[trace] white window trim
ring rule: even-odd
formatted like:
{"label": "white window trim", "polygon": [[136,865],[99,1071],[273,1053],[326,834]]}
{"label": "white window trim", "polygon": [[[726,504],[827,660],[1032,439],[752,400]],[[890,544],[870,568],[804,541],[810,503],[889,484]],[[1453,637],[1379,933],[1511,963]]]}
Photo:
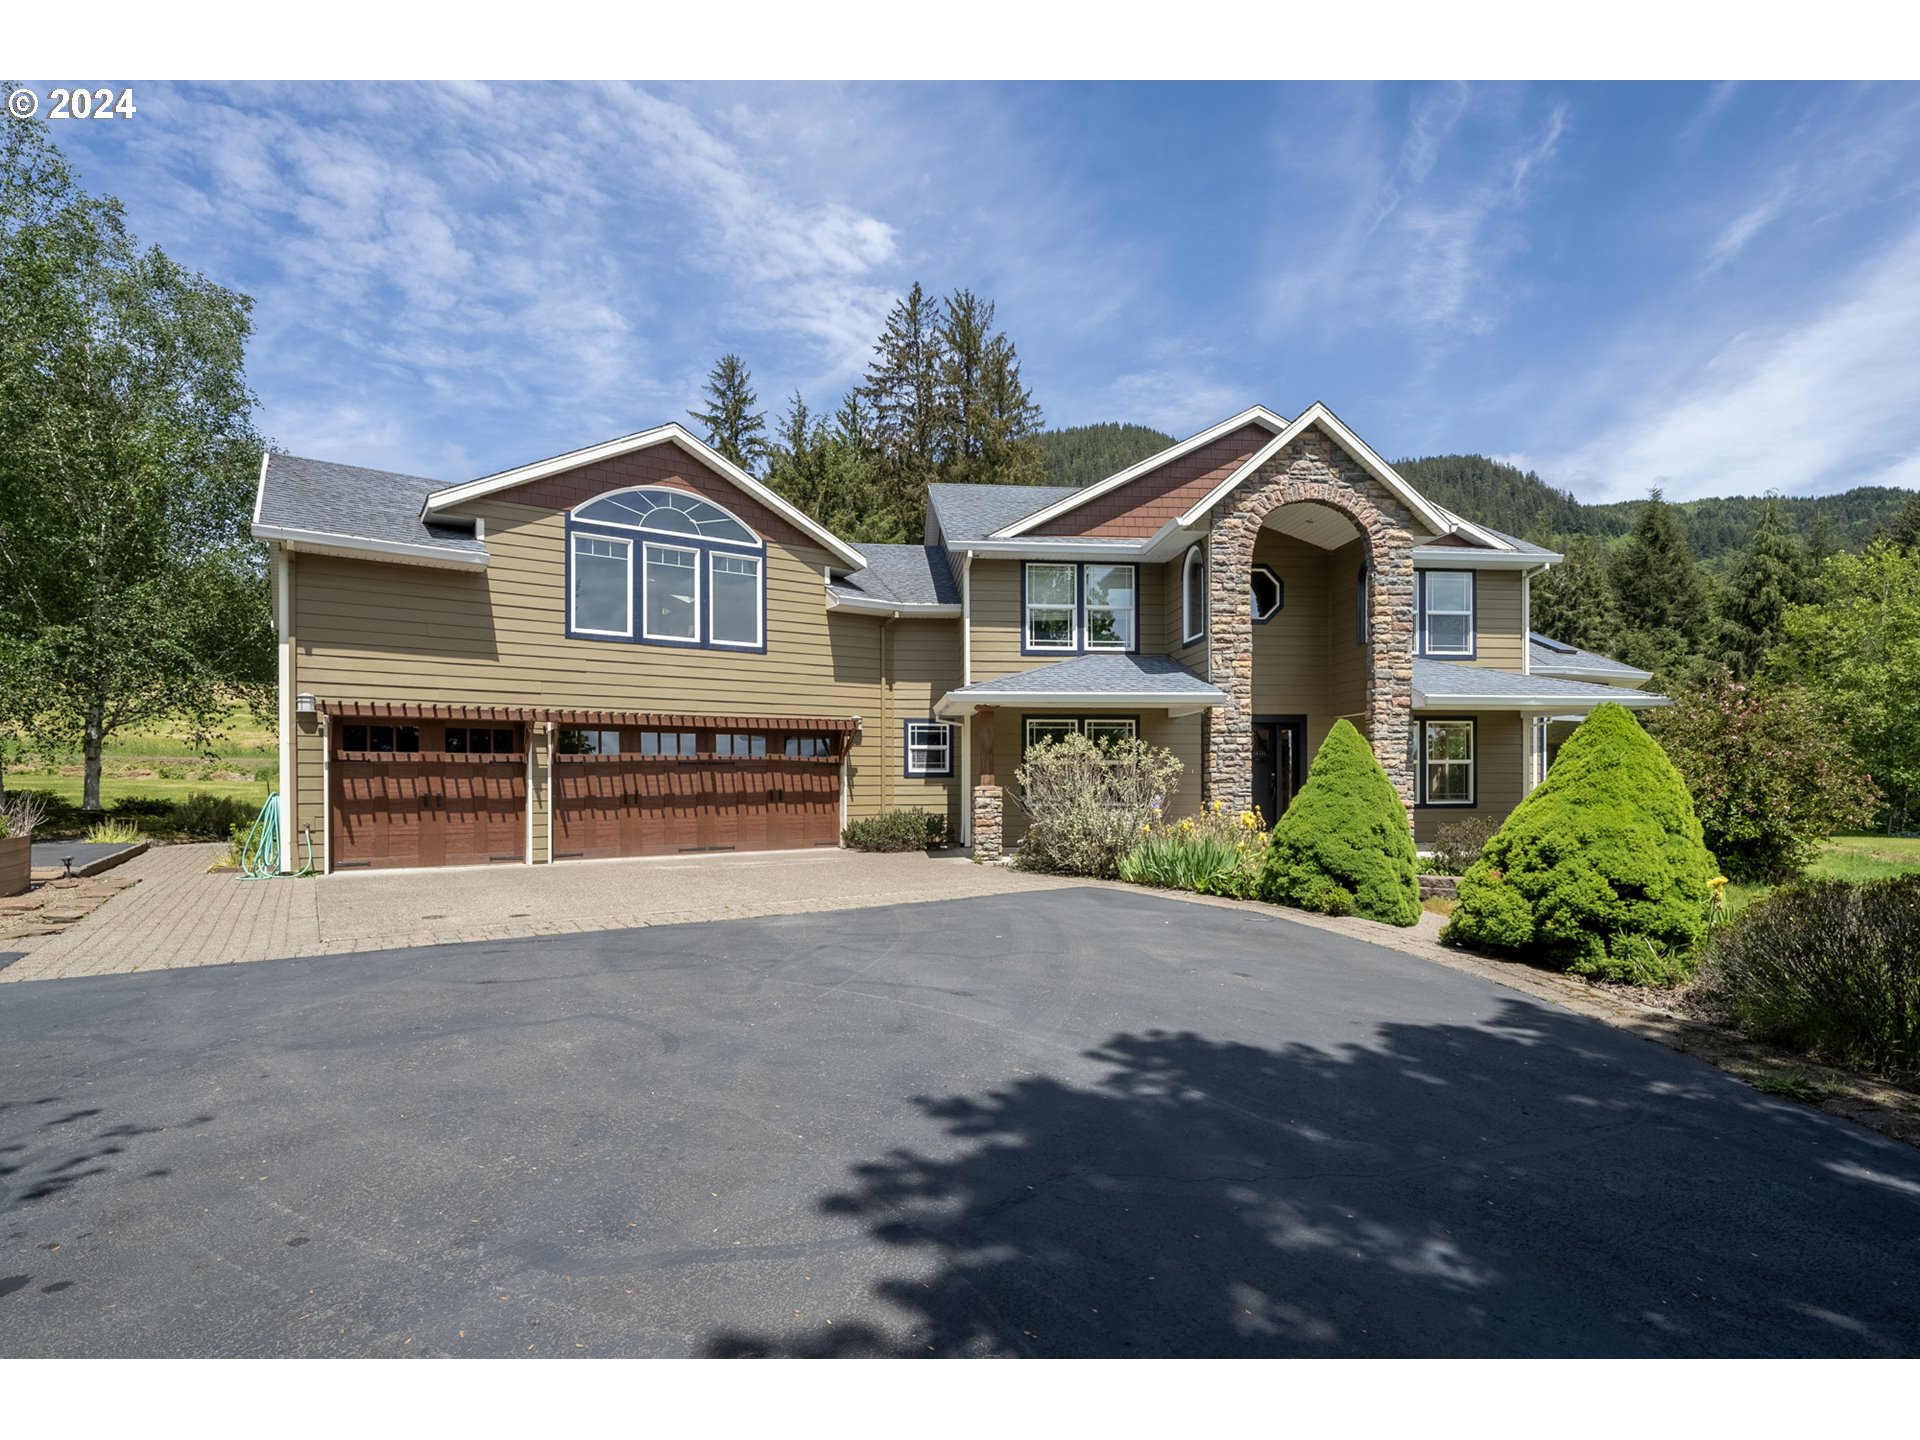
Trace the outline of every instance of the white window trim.
{"label": "white window trim", "polygon": [[[953,774],[952,726],[946,722],[930,721],[912,721],[907,724],[907,747],[905,773],[909,776],[943,778]],[[939,751],[944,758],[939,765],[915,765],[915,750],[926,751]],[[916,733],[938,730],[941,734],[938,743],[916,743]]]}
{"label": "white window trim", "polygon": [[[1043,726],[1049,729],[1064,725],[1073,733],[1078,733],[1080,724],[1079,719],[1072,717],[1027,717],[1023,727],[1023,751],[1032,748],[1036,742],[1034,736],[1035,726]],[[1058,738],[1050,734],[1042,738],[1049,739]]]}
{"label": "white window trim", "polygon": [[[1117,653],[1134,653],[1138,650],[1139,590],[1139,566],[1130,564],[1110,562],[1085,562],[1079,566],[1079,605],[1082,615],[1087,616],[1085,649],[1090,652]],[[1096,568],[1112,569],[1127,569],[1132,577],[1129,585],[1130,603],[1127,607],[1091,604],[1087,597],[1090,571]],[[1128,634],[1126,641],[1120,644],[1104,643],[1096,644],[1091,640],[1092,628],[1090,617],[1095,610],[1113,614],[1126,613]]]}
{"label": "white window trim", "polygon": [[[1437,657],[1442,656],[1471,657],[1476,654],[1476,618],[1477,586],[1472,571],[1421,571],[1421,648],[1424,655]],[[1436,574],[1465,576],[1467,587],[1467,603],[1465,610],[1451,609],[1434,610],[1429,601],[1430,577]],[[1447,616],[1464,615],[1467,621],[1465,646],[1459,648],[1438,649],[1432,644],[1431,619],[1435,613]]]}
{"label": "white window trim", "polygon": [[1052,728],[1066,725],[1072,733],[1085,734],[1088,722],[1104,726],[1126,726],[1129,732],[1128,739],[1139,740],[1139,722],[1134,716],[1082,716],[1028,716],[1023,723],[1023,749],[1031,748],[1034,743],[1033,731],[1036,726]]}
{"label": "white window trim", "polygon": [[[572,562],[569,589],[569,612],[570,628],[579,635],[601,635],[619,638],[632,638],[634,594],[633,577],[633,542],[630,538],[595,534],[583,531],[575,531],[570,542],[570,558]],[[626,578],[624,589],[626,612],[626,627],[616,631],[581,626],[578,621],[577,606],[580,571],[578,545],[583,540],[623,546],[625,552]],[[590,557],[600,559],[609,557]]]}
{"label": "white window trim", "polygon": [[[1420,802],[1427,806],[1452,809],[1471,809],[1477,807],[1477,784],[1478,750],[1477,721],[1467,717],[1436,717],[1420,720]],[[1428,750],[1428,727],[1433,724],[1466,726],[1468,735],[1468,755],[1462,760],[1431,761]],[[1464,800],[1434,800],[1430,798],[1428,778],[1431,765],[1436,763],[1451,766],[1466,766],[1468,781],[1468,797]]]}
{"label": "white window trim", "polygon": [[709,552],[707,583],[710,595],[713,591],[716,561],[721,558],[752,562],[755,568],[755,593],[753,610],[755,633],[752,640],[724,640],[715,635],[709,635],[709,644],[719,648],[759,649],[764,644],[764,600],[765,566],[761,555],[714,550]]}
{"label": "white window trim", "polygon": [[[696,646],[701,643],[702,627],[702,591],[699,559],[700,551],[697,547],[665,544],[660,542],[647,541],[642,544],[642,587],[641,602],[643,638],[664,643]],[[656,634],[648,628],[647,618],[648,614],[647,593],[651,581],[645,570],[648,551],[669,551],[692,556],[695,562],[687,569],[693,580],[693,633],[689,636],[666,634]]]}
{"label": "white window trim", "polygon": [[[1182,616],[1182,644],[1191,644],[1204,638],[1207,632],[1207,609],[1209,597],[1205,563],[1206,559],[1204,547],[1198,543],[1188,549],[1181,571]],[[1191,598],[1190,575],[1197,566],[1201,573],[1200,605],[1197,625]]]}
{"label": "white window trim", "polygon": [[[1263,562],[1251,566],[1249,574],[1249,616],[1255,623],[1263,623],[1281,612],[1284,608],[1284,580],[1272,566]],[[1272,580],[1276,588],[1276,603],[1273,609],[1262,616],[1252,594],[1253,577],[1262,573]]]}
{"label": "white window trim", "polygon": [[[1081,568],[1072,562],[1043,562],[1025,561],[1022,625],[1022,649],[1028,651],[1054,651],[1069,653],[1080,650],[1080,597]],[[1068,602],[1034,602],[1031,570],[1035,568],[1067,569],[1071,575],[1076,598]],[[1031,619],[1036,607],[1050,612],[1067,609],[1070,617],[1069,637],[1064,644],[1035,642],[1031,626]]]}
{"label": "white window trim", "polygon": [[1130,741],[1137,741],[1139,737],[1139,722],[1131,717],[1093,717],[1081,717],[1078,723],[1081,734],[1089,734],[1088,729],[1089,724],[1105,727],[1125,727],[1128,732],[1126,738]]}

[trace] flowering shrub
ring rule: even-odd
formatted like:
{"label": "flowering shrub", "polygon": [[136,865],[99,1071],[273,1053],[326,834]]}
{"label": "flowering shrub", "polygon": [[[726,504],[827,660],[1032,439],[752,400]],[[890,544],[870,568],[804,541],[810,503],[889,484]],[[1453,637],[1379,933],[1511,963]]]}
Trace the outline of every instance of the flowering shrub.
{"label": "flowering shrub", "polygon": [[1780,881],[1802,873],[1819,845],[1836,831],[1865,823],[1873,815],[1878,793],[1835,722],[1811,693],[1796,687],[1772,687],[1737,681],[1725,672],[1679,691],[1672,707],[1653,720],[1653,732],[1690,791],[1706,842],[1729,877],[1742,881]]}
{"label": "flowering shrub", "polygon": [[1021,804],[1030,820],[1014,861],[1022,869],[1105,878],[1115,875],[1121,860],[1130,854],[1173,790],[1183,764],[1170,751],[1138,741],[1094,741],[1081,734],[1070,734],[1030,749],[1015,774]]}
{"label": "flowering shrub", "polygon": [[1422,873],[1445,876],[1464,875],[1499,828],[1499,820],[1486,816],[1471,816],[1437,827],[1430,857]]}
{"label": "flowering shrub", "polygon": [[1238,897],[1252,896],[1268,837],[1257,814],[1251,811],[1229,818],[1217,799],[1198,816],[1167,822],[1156,808],[1153,820],[1141,826],[1139,841],[1118,866],[1119,877],[1131,883]]}

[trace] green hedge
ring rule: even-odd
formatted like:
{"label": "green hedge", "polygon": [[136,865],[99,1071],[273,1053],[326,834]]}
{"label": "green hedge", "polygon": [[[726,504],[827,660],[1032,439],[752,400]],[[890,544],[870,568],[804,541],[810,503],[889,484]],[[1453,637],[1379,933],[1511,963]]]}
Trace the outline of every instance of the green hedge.
{"label": "green hedge", "polygon": [[843,841],[848,848],[872,852],[888,852],[921,849],[945,845],[947,829],[945,816],[915,809],[899,809],[878,816],[852,821],[843,832]]}
{"label": "green hedge", "polygon": [[1411,927],[1421,915],[1416,854],[1406,810],[1368,743],[1347,720],[1338,720],[1320,747],[1303,785],[1271,833],[1260,878],[1259,897],[1272,902],[1333,915],[1355,914],[1385,923]]}
{"label": "green hedge", "polygon": [[1442,939],[1544,962],[1584,975],[1643,984],[1671,984],[1690,974],[1695,950],[1705,937],[1714,866],[1685,785],[1663,752],[1627,710],[1610,702],[1597,708],[1563,745],[1544,782],[1518,805],[1460,882],[1458,904]]}

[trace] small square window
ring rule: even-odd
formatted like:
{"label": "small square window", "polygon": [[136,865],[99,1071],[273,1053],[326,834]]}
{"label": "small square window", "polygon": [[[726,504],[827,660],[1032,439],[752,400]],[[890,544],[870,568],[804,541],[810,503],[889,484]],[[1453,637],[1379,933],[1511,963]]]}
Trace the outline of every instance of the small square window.
{"label": "small square window", "polygon": [[733,732],[718,732],[715,738],[715,753],[721,756],[740,757],[763,757],[766,753],[766,738],[764,734]]}
{"label": "small square window", "polygon": [[952,728],[945,723],[912,721],[906,724],[906,775],[944,778],[952,775]]}

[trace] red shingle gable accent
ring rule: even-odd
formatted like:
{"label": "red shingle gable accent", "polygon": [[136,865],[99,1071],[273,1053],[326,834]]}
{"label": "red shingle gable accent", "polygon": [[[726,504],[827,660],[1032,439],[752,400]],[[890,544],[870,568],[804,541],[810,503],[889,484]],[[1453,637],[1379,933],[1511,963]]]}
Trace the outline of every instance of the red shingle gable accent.
{"label": "red shingle gable accent", "polygon": [[768,542],[819,550],[819,542],[677,445],[664,440],[639,451],[588,464],[495,493],[489,500],[566,512],[604,493],[643,485],[662,485],[689,491],[729,510]]}
{"label": "red shingle gable accent", "polygon": [[1148,538],[1200,500],[1274,436],[1266,427],[1251,423],[1203,447],[1171,461],[1028,532],[1037,536],[1089,536],[1115,538]]}

